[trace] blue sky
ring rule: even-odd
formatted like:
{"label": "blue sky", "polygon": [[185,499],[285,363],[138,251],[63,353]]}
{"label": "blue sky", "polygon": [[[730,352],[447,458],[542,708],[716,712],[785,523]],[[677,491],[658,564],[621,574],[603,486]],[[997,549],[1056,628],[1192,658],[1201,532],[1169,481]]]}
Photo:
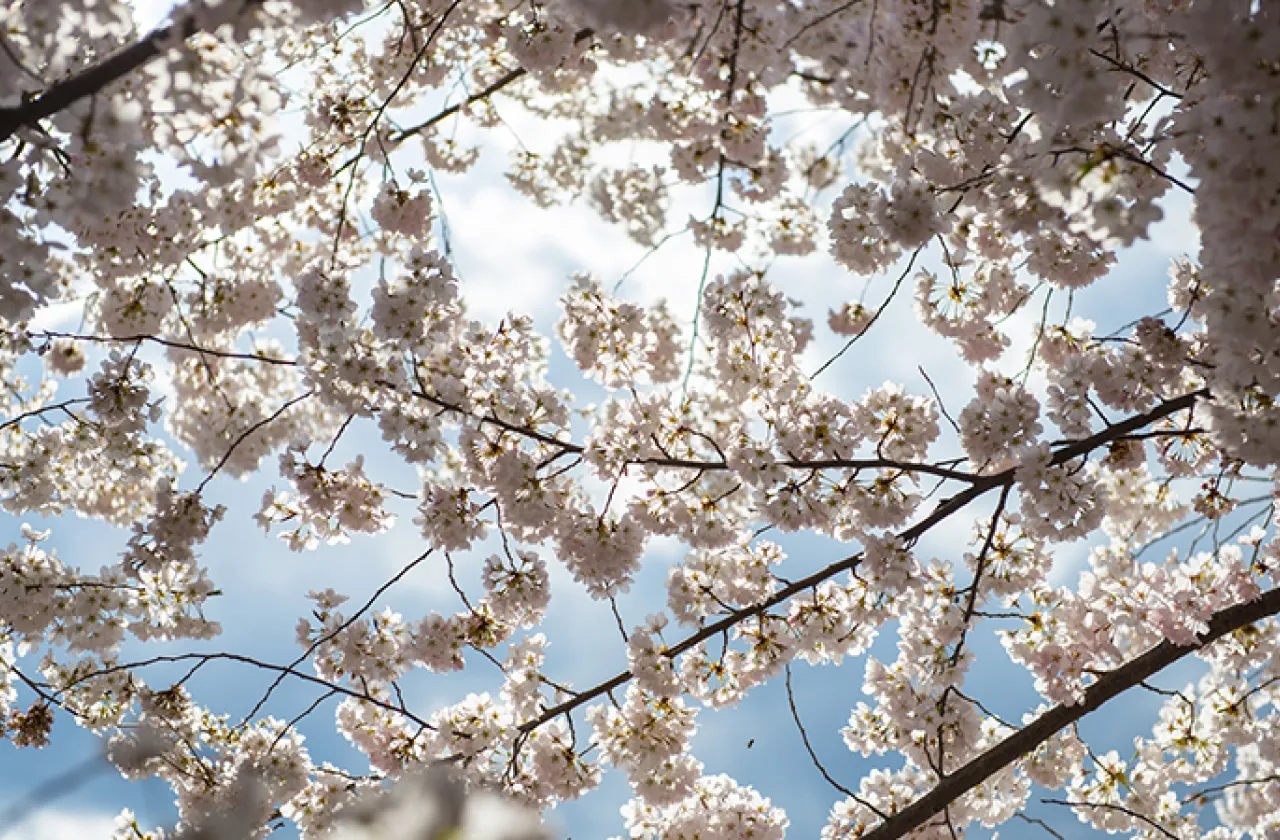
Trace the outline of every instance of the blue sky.
{"label": "blue sky", "polygon": [[[208,612],[224,624],[224,636],[208,644],[149,645],[146,653],[225,650],[284,664],[297,656],[293,626],[310,608],[305,591],[332,587],[359,602],[426,548],[412,523],[412,506],[400,505],[400,521],[390,533],[298,555],[256,528],[250,518],[274,476],[274,460],[267,460],[264,473],[244,483],[218,476],[209,487],[209,499],[230,509],[200,553],[224,594]],[[571,271],[590,270],[611,287],[645,252],[580,205],[543,212],[508,188],[500,176],[510,139],[497,136],[474,173],[438,179],[463,291],[474,317],[495,322],[509,309],[530,314],[547,335],[558,313],[554,302]],[[702,711],[694,747],[709,773],[725,772],[760,791],[789,812],[792,838],[815,837],[839,794],[825,784],[804,753],[780,679],[753,691],[739,707],[720,712]],[[915,324],[908,282],[880,325],[818,380],[821,386],[850,399],[890,379],[921,395],[929,391],[916,366],[925,367],[953,416],[966,404],[973,376],[946,342]],[[1178,195],[1169,201],[1166,220],[1152,229],[1152,240],[1129,249],[1109,279],[1076,295],[1074,313],[1096,320],[1101,333],[1164,306],[1164,284],[1169,260],[1195,247],[1186,202]],[[586,687],[625,668],[625,654],[607,606],[592,601],[553,563],[553,602],[543,631],[550,640],[548,674]],[[126,783],[108,769],[43,808],[32,821],[0,838],[37,836],[54,840],[105,837],[118,808],[131,807],[145,823],[165,824],[174,818],[168,789],[155,783]],[[805,726],[828,770],[850,789],[872,767],[896,767],[894,757],[866,760],[849,752],[837,734],[860,699],[864,657],[837,667],[794,664],[794,688]],[[778,260],[769,278],[790,296],[803,300],[818,329],[803,366],[813,370],[844,343],[825,329],[826,310],[860,294],[863,284],[825,257]],[[0,815],[39,786],[100,753],[100,740],[60,719],[50,748],[20,751],[0,743]],[[702,254],[681,236],[644,262],[620,289],[638,302],[666,297],[683,323],[693,318]],[[127,534],[87,520],[0,516],[0,544],[18,539],[20,522],[52,530],[51,544],[65,562],[94,570],[123,551]],[[989,627],[971,638],[979,660],[969,680],[970,691],[1013,720],[1040,702],[1025,671],[1009,663]],[[242,665],[215,662],[189,684],[198,701],[237,719],[251,707],[273,676]],[[551,816],[575,840],[625,833],[617,809],[630,795],[620,773],[609,772],[601,789]],[[500,682],[493,667],[473,655],[468,670],[443,677],[419,674],[404,683],[411,708],[428,712],[474,691],[496,692]],[[1153,719],[1159,698],[1143,692],[1126,697],[1083,725],[1098,751],[1126,747]],[[438,563],[430,561],[412,573],[381,600],[411,620],[432,609],[449,612],[459,607]],[[634,625],[663,604],[666,567],[683,553],[672,540],[655,540],[632,592],[619,605],[626,622]],[[369,475],[399,489],[416,490],[415,472],[387,454],[373,425],[356,422],[335,453],[343,461],[364,454]],[[334,732],[332,699],[302,725],[313,757],[362,770],[361,757]],[[784,574],[794,577],[852,552],[852,547],[810,534],[777,537],[791,558]],[[920,555],[959,559],[982,507],[932,530],[919,544]],[[265,712],[292,719],[319,695],[316,689],[287,682]],[[600,400],[604,391],[583,383],[554,341],[551,379],[580,393],[580,404]],[[1072,583],[1087,557],[1086,544],[1061,546],[1053,574],[1062,583]],[[1068,811],[1035,808],[1068,838],[1090,836]],[[551,141],[547,130],[504,110],[525,143],[536,148]],[[671,219],[706,213],[708,193],[682,195]],[[1012,328],[1018,347],[1026,348],[1037,306],[1016,318]],[[893,627],[887,627],[871,651],[884,661],[895,658]],[[897,270],[871,281],[867,301],[880,301],[890,287]],[[830,137],[845,126],[817,116],[806,130]],[[151,685],[163,685],[186,669],[148,669]],[[1179,686],[1195,672],[1191,663],[1157,682]],[[181,485],[192,488],[202,475],[191,467]],[[477,564],[489,554],[484,545],[472,554]],[[1020,369],[1021,353],[1013,353],[1007,364]],[[959,447],[945,443],[936,452],[954,453]]]}

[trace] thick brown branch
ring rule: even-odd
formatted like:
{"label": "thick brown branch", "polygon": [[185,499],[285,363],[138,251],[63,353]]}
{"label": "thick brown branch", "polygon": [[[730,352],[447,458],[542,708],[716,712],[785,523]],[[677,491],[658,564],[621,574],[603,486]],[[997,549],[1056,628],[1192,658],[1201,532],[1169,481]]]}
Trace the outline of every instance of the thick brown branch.
{"label": "thick brown branch", "polygon": [[[95,95],[111,84],[138,69],[159,55],[167,44],[177,40],[184,40],[200,30],[194,15],[186,15],[182,20],[156,29],[139,41],[123,49],[102,61],[52,85],[42,93],[19,106],[10,108],[0,108],[0,143],[4,142],[21,128],[35,125],[40,121],[65,109],[81,99]],[[261,0],[246,0],[242,7],[242,12],[257,4]]]}
{"label": "thick brown branch", "polygon": [[1165,641],[1115,670],[1102,674],[1085,692],[1084,700],[1078,705],[1054,707],[1034,721],[940,781],[934,789],[864,836],[862,840],[896,840],[922,825],[964,794],[1046,742],[1062,729],[1074,723],[1112,699],[1190,654],[1233,632],[1280,612],[1280,588],[1267,591],[1255,600],[1221,610],[1212,617],[1207,631],[1199,636],[1197,644],[1183,645]]}

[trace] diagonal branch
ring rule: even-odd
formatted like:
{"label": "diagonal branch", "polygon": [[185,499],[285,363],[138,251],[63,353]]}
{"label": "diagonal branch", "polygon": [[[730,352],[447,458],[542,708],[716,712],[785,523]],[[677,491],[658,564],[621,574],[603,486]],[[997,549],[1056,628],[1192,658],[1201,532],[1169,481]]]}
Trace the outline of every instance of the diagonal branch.
{"label": "diagonal branch", "polygon": [[[845,571],[853,571],[864,555],[860,552],[830,564],[799,580],[795,581],[755,604],[732,611],[665,649],[663,655],[674,658],[704,641],[730,629]],[[1061,465],[1160,419],[1191,407],[1197,399],[1208,397],[1207,390],[1201,389],[1161,403],[1148,411],[1107,427],[1089,437],[1063,446],[1052,455],[1051,464]],[[912,546],[929,530],[991,490],[1014,485],[1016,478],[1016,467],[999,473],[978,478],[965,490],[939,503],[932,513],[896,536],[905,546]],[[548,709],[518,726],[519,731],[527,733],[566,713],[629,682],[633,675],[628,669]],[[1277,610],[1280,610],[1280,595],[1277,595]]]}
{"label": "diagonal branch", "polygon": [[[460,102],[447,106],[429,118],[415,125],[398,131],[390,136],[389,141],[394,144],[399,144],[412,135],[422,132],[447,118],[456,114],[471,105],[487,99],[495,93],[499,92],[527,75],[528,71],[523,67],[515,67],[476,93],[469,96]],[[584,28],[575,33],[573,42],[576,47],[596,34],[591,28]]]}
{"label": "diagonal branch", "polygon": [[970,626],[975,614],[982,576],[986,568],[999,526],[1001,516],[1004,512],[1009,496],[1012,490],[1012,485],[1006,485],[1002,490],[994,512],[982,546],[975,560],[974,576],[969,589],[969,596],[966,604],[959,638],[951,656],[951,667],[958,665]]}
{"label": "diagonal branch", "polygon": [[[83,98],[95,95],[111,84],[143,66],[161,54],[165,48],[176,40],[185,40],[201,30],[194,14],[187,14],[179,21],[157,28],[140,40],[103,60],[82,70],[78,73],[54,84],[40,94],[16,107],[0,108],[0,144],[10,138],[21,128],[35,125],[41,120],[60,112]],[[245,0],[241,9],[242,13],[262,0]]]}
{"label": "diagonal branch", "polygon": [[1177,836],[1151,818],[1132,809],[1114,803],[1074,801],[1047,798],[1041,799],[1041,803],[1068,806],[1077,809],[1091,808],[1117,811],[1145,823],[1163,835],[1171,840],[1180,840]]}
{"label": "diagonal branch", "polygon": [[1224,609],[1214,614],[1205,633],[1199,635],[1196,644],[1182,645],[1166,640],[1117,669],[1103,673],[1085,692],[1083,701],[1077,705],[1058,705],[943,779],[929,792],[864,836],[862,840],[897,840],[943,811],[949,804],[993,775],[1031,752],[1061,730],[1101,707],[1105,703],[1192,653],[1227,635],[1280,612],[1280,588],[1267,591],[1255,600]]}
{"label": "diagonal branch", "polygon": [[791,681],[792,671],[789,663],[784,667],[785,677],[785,686],[790,710],[805,749],[808,753],[812,762],[826,781],[839,791],[870,810],[883,819],[888,817],[870,802],[858,796],[834,779],[820,761],[812,746],[806,730],[802,723],[796,703]]}
{"label": "diagonal branch", "polygon": [[419,555],[375,591],[360,608],[333,630],[318,637],[304,652],[287,666],[279,671],[275,680],[262,697],[245,717],[245,721],[249,721],[258,714],[276,689],[291,672],[306,661],[320,646],[331,641],[351,626],[365,614],[387,590],[404,578],[408,573],[427,559],[436,550],[432,548]]}

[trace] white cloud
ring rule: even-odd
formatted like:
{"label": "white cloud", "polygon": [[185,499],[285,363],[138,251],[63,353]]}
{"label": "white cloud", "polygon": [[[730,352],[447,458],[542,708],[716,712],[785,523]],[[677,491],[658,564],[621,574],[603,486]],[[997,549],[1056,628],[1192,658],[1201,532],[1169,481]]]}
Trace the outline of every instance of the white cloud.
{"label": "white cloud", "polygon": [[0,838],[39,838],[39,840],[107,840],[113,832],[116,815],[103,813],[62,811],[41,811],[26,821],[16,826],[9,826],[7,833],[0,833]]}

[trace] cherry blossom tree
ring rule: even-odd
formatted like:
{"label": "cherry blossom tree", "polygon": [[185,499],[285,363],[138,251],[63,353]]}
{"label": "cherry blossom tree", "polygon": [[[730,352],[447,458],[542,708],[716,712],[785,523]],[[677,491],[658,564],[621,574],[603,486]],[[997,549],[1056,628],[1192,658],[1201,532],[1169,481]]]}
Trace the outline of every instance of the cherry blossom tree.
{"label": "cherry blossom tree", "polygon": [[[605,772],[625,775],[635,794],[611,831],[639,838],[782,838],[789,818],[763,791],[709,771],[689,747],[698,722],[804,663],[861,662],[867,700],[851,705],[843,744],[884,767],[845,786],[807,748],[833,790],[823,839],[952,838],[1022,817],[1035,786],[1095,828],[1147,838],[1275,838],[1280,827],[1280,542],[1275,533],[1280,407],[1280,5],[1272,0],[389,0],[196,0],[148,32],[120,0],[6,0],[0,12],[0,494],[13,540],[0,556],[0,715],[13,745],[41,747],[59,715],[102,735],[121,774],[167,781],[182,817],[178,827],[143,826],[126,810],[115,838],[262,837],[285,820],[306,836],[377,836],[379,820],[424,837],[454,825],[480,836],[539,836],[535,812],[593,793]],[[512,154],[505,179],[533,208],[580,202],[652,253],[683,236],[706,258],[687,267],[694,313],[616,288],[585,264],[563,283],[553,337],[519,311],[495,323],[471,317],[434,177],[471,171],[514,110],[557,129],[552,143]],[[397,527],[415,529],[425,548],[365,602],[322,588],[297,626],[297,659],[279,664],[234,651],[123,656],[143,643],[203,642],[221,631],[204,611],[221,584],[198,550],[229,512],[209,499],[209,483],[268,473],[275,480],[255,519],[297,551]],[[946,339],[970,369],[967,402],[948,407],[931,383],[891,382],[850,399],[829,385],[856,350],[811,365],[816,336],[854,346],[901,312]],[[326,711],[288,721],[261,714],[271,690],[240,720],[203,705],[188,677],[207,668],[252,669],[320,689],[339,731],[368,758],[364,767],[313,762],[303,739]],[[1116,261],[1173,206],[1188,208],[1200,240],[1168,268],[1166,304],[1105,335],[1071,308],[1087,287],[1124,294]],[[594,685],[569,685],[544,665],[552,575],[560,573],[616,614],[617,674]],[[1043,698],[1018,721],[997,716],[967,682],[978,627],[993,626]],[[1095,751],[1075,724],[1127,692],[1162,691],[1160,717],[1127,754]],[[474,573],[452,614],[400,615],[379,602],[399,579],[426,568]],[[35,521],[101,520],[128,533],[127,550],[98,569],[48,549]],[[399,691],[406,674],[493,667],[493,690],[441,708],[415,708]],[[618,606],[659,538],[683,547],[666,571],[667,599],[626,623]],[[845,304],[817,313],[789,295],[786,267],[825,259],[840,265]],[[418,470],[420,487],[393,488],[368,457],[335,464],[335,447],[356,426],[379,430],[378,451]],[[837,115],[845,129],[828,144],[780,130],[792,105]],[[972,539],[947,556],[921,550],[921,538],[955,521],[972,524]],[[787,555],[785,534],[820,534],[832,553],[815,568]],[[1201,676],[1181,690],[1155,689],[1148,680],[1191,658]],[[1088,552],[1083,573],[1062,581],[1049,572],[1072,545]],[[562,349],[578,379],[552,377],[548,360]],[[896,659],[867,654],[880,634],[896,637]],[[165,663],[189,669],[176,681],[151,677]],[[1176,537],[1199,528],[1209,536],[1186,549]]]}

